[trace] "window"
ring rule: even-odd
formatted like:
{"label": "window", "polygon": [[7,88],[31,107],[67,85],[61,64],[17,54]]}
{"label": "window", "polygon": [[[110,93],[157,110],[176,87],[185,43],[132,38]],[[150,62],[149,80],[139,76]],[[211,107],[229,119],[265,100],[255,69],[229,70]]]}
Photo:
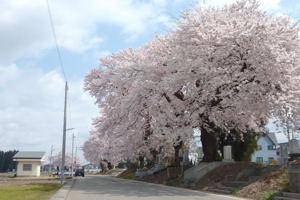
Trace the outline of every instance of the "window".
{"label": "window", "polygon": [[256,157],[256,162],[264,163],[263,162],[263,157]]}
{"label": "window", "polygon": [[268,145],[268,150],[274,150],[275,149],[273,145]]}
{"label": "window", "polygon": [[23,164],[23,171],[32,171],[32,164]]}
{"label": "window", "polygon": [[258,145],[257,148],[257,150],[262,150],[262,146],[260,145]]}
{"label": "window", "polygon": [[272,164],[274,159],[273,157],[269,157],[268,160],[269,164]]}

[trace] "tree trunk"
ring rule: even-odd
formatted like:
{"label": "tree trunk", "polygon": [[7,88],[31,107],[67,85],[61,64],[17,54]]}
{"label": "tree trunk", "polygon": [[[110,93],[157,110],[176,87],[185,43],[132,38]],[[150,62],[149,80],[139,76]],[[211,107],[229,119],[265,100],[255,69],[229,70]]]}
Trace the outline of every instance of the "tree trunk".
{"label": "tree trunk", "polygon": [[139,168],[142,169],[144,168],[144,156],[139,156]]}
{"label": "tree trunk", "polygon": [[110,170],[114,168],[114,166],[110,163],[112,162],[108,162],[107,165],[108,169]]}
{"label": "tree trunk", "polygon": [[104,175],[108,170],[107,161],[105,160],[103,161],[101,161],[100,164],[102,172]]}
{"label": "tree trunk", "polygon": [[154,166],[156,161],[156,157],[158,154],[158,152],[156,150],[150,149],[150,152],[152,157],[151,158],[147,158],[147,167],[150,168]]}
{"label": "tree trunk", "polygon": [[175,151],[174,160],[174,164],[173,164],[175,167],[180,166],[180,163],[182,159],[181,158],[179,155],[179,152],[183,145],[183,144],[181,141],[178,145],[174,146]]}
{"label": "tree trunk", "polygon": [[215,133],[207,131],[208,130],[203,127],[201,127],[201,139],[204,156],[202,161],[205,162],[221,161],[221,158],[217,150],[217,139]]}

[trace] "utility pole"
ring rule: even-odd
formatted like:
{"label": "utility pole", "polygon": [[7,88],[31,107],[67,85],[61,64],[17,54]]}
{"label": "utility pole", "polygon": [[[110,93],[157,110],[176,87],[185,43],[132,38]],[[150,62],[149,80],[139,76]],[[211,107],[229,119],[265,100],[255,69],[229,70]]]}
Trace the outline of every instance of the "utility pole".
{"label": "utility pole", "polygon": [[51,146],[50,158],[49,171],[49,175],[51,173],[52,169],[52,156],[54,148],[53,150],[53,143]]}
{"label": "utility pole", "polygon": [[[72,139],[72,156],[71,163],[72,161],[71,166],[71,175],[73,178],[73,170],[74,166],[73,168],[74,164],[74,155],[73,157],[74,153],[74,142],[75,136],[73,132]],[[75,159],[76,161],[76,156]]]}
{"label": "utility pole", "polygon": [[63,134],[62,151],[62,156],[61,171],[60,169],[61,175],[61,184],[65,183],[64,182],[64,176],[65,164],[65,160],[66,144],[66,135],[67,119],[66,121],[67,117],[67,97],[68,85],[66,80],[65,87],[65,91],[64,108],[64,117],[63,130]]}

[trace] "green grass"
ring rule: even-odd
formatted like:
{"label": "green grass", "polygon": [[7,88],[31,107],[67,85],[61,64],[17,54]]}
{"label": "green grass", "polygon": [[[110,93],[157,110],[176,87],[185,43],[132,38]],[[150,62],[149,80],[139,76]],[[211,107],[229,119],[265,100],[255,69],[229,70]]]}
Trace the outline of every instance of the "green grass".
{"label": "green grass", "polygon": [[50,198],[57,190],[61,188],[61,184],[46,184],[44,185],[24,185],[0,186],[0,200],[46,200]]}
{"label": "green grass", "polygon": [[230,190],[231,194],[236,194],[241,190],[240,186],[239,188],[234,188]]}
{"label": "green grass", "polygon": [[268,191],[264,193],[263,192],[262,199],[265,200],[272,200],[278,193],[278,191],[276,190],[272,190]]}

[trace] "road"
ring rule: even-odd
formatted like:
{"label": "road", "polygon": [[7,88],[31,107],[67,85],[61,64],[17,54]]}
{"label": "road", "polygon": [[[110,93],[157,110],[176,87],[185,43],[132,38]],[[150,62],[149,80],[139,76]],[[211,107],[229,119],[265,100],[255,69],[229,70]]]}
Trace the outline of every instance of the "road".
{"label": "road", "polygon": [[240,200],[241,198],[219,195],[197,191],[187,190],[189,189],[178,188],[165,186],[141,182],[129,180],[119,179],[114,177],[104,176],[89,176],[82,178],[77,178],[71,189],[68,193],[66,200],[163,200],[229,200]]}

